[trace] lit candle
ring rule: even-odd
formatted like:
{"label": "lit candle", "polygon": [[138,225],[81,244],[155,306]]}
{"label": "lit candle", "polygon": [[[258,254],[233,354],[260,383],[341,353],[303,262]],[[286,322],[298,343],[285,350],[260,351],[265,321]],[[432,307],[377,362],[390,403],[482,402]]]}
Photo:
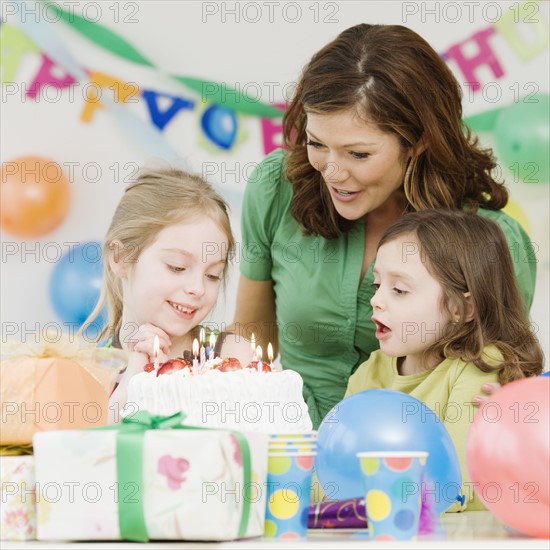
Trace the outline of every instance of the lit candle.
{"label": "lit candle", "polygon": [[201,327],[199,335],[200,350],[199,355],[199,364],[202,370],[206,361],[206,351],[204,346],[205,342],[205,328]]}
{"label": "lit candle", "polygon": [[158,371],[159,367],[159,357],[158,359],[160,346],[159,339],[158,335],[155,335],[154,340],[154,367],[155,371]]}
{"label": "lit candle", "polygon": [[267,351],[269,361],[269,365],[271,369],[272,368],[273,354],[273,348],[271,343],[269,341]]}
{"label": "lit candle", "polygon": [[252,357],[252,361],[254,361],[257,359],[255,341],[255,337],[254,333],[252,333],[251,338],[251,343]]}
{"label": "lit candle", "polygon": [[262,348],[259,346],[258,345],[256,349],[257,363],[257,370],[258,372],[262,372],[262,354],[263,356]]}
{"label": "lit candle", "polygon": [[205,347],[201,345],[200,347],[199,360],[200,358],[199,362],[201,369],[204,367],[206,360],[206,354]]}
{"label": "lit candle", "polygon": [[216,338],[213,332],[210,335],[210,339],[209,344],[210,342],[210,348],[209,359],[212,360],[214,359],[214,351],[216,342]]}
{"label": "lit candle", "polygon": [[192,349],[194,358],[192,363],[192,367],[193,375],[197,375],[198,373],[198,362],[197,357],[199,350],[199,344],[197,339],[195,338],[193,341]]}

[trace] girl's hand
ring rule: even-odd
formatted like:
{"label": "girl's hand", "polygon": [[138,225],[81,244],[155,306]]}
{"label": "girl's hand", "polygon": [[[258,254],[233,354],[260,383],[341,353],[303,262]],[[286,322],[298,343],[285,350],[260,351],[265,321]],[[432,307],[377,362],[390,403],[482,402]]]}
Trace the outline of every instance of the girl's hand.
{"label": "girl's hand", "polygon": [[497,390],[501,388],[500,384],[496,382],[488,383],[482,385],[481,390],[487,395],[483,396],[476,396],[472,399],[472,403],[474,407],[478,407],[479,408],[482,404],[486,402],[488,397],[492,396]]}
{"label": "girl's hand", "polygon": [[132,335],[132,339],[128,343],[128,347],[131,352],[136,352],[146,354],[151,361],[154,357],[154,337],[158,335],[159,341],[160,352],[165,355],[169,355],[171,344],[172,344],[169,336],[161,329],[149,323],[147,323],[138,327],[138,331]]}

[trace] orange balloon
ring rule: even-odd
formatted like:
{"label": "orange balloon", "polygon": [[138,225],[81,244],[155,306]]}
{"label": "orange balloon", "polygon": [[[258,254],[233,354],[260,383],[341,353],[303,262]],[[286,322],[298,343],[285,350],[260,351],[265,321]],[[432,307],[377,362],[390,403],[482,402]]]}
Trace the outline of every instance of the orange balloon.
{"label": "orange balloon", "polygon": [[53,231],[64,219],[69,209],[71,201],[71,191],[70,184],[59,164],[51,159],[33,156],[24,156],[4,163],[1,170],[0,203],[0,225],[2,229],[14,236],[22,238],[38,237]]}

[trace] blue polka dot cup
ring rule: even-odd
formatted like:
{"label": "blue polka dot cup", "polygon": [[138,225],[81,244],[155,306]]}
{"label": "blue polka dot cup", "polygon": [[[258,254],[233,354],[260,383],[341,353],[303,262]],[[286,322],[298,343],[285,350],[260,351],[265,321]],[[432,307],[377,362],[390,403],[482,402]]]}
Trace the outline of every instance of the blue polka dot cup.
{"label": "blue polka dot cup", "polygon": [[267,482],[266,515],[264,533],[264,537],[272,539],[301,539],[306,538],[312,476],[315,452],[300,452],[292,451],[272,453],[271,449],[268,455],[268,469]]}
{"label": "blue polka dot cup", "polygon": [[361,452],[356,454],[359,459],[365,490],[365,501],[369,532],[371,539],[378,540],[415,540],[418,534],[423,476],[428,455],[427,452],[414,451],[406,452],[388,452]]}

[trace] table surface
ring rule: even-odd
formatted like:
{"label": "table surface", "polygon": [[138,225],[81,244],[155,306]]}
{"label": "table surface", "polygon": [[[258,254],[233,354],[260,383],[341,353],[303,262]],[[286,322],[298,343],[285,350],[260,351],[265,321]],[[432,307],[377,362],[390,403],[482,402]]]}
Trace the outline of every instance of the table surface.
{"label": "table surface", "polygon": [[[361,530],[341,529],[324,529],[308,530],[307,540],[287,541],[282,542],[258,538],[228,542],[153,542],[156,548],[194,548],[249,549],[256,548],[286,550],[297,548],[343,549],[360,548],[410,549],[414,548],[439,549],[497,549],[501,550],[512,549],[550,549],[550,541],[526,537],[515,532],[502,524],[489,512],[465,512],[461,513],[446,514],[442,521],[442,532],[436,535],[422,536],[415,541],[394,542],[370,541],[366,532]],[[30,541],[26,542],[14,542],[2,541],[1,546],[2,550],[43,549],[60,549],[64,550],[75,549],[85,550],[114,548],[122,550],[144,548],[143,544],[127,542],[71,542],[67,543]]]}

